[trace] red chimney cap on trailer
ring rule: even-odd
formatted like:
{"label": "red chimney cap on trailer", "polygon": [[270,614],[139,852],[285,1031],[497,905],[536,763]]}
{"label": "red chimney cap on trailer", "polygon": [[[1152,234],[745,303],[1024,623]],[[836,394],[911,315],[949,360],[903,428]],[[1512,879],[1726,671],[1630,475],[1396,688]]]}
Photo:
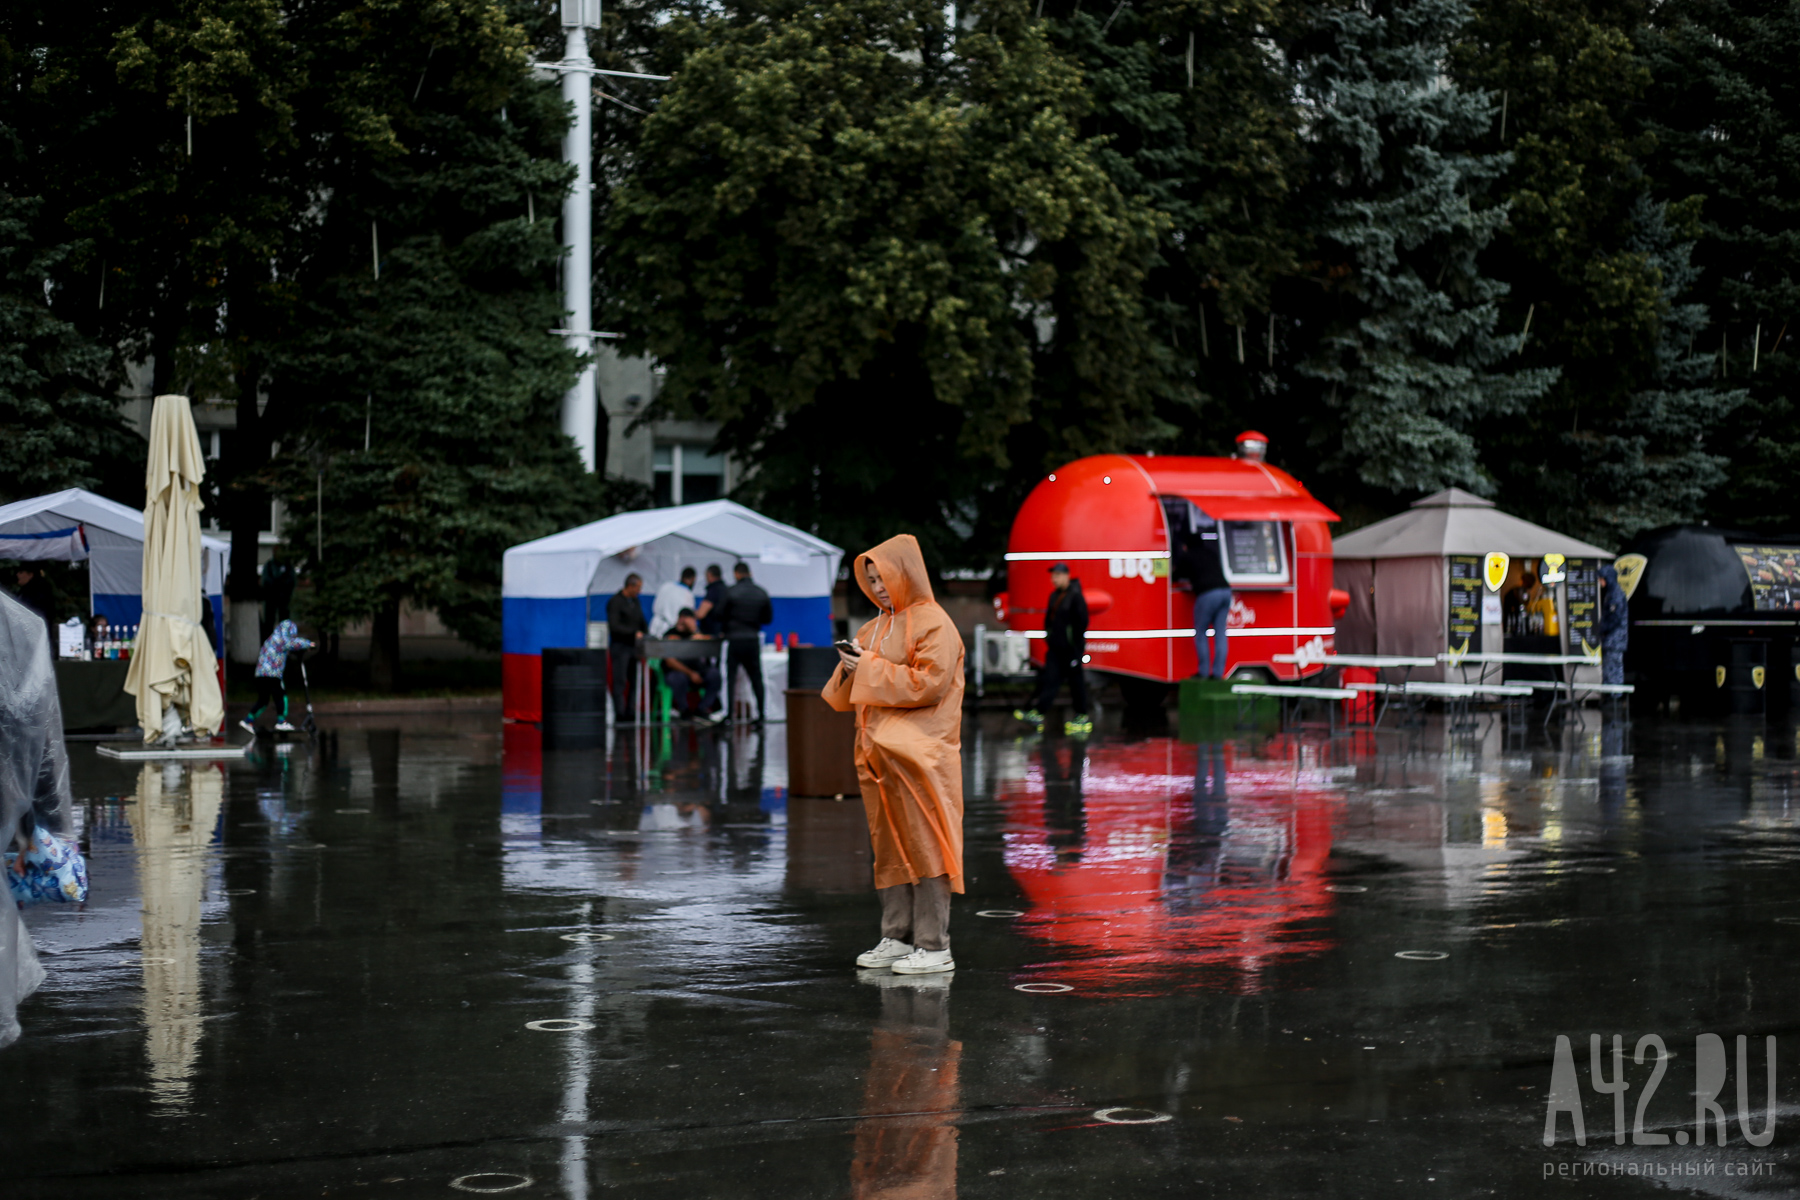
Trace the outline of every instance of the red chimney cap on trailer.
{"label": "red chimney cap on trailer", "polygon": [[1236,436],[1239,457],[1254,461],[1262,461],[1267,448],[1269,439],[1258,431],[1248,430]]}

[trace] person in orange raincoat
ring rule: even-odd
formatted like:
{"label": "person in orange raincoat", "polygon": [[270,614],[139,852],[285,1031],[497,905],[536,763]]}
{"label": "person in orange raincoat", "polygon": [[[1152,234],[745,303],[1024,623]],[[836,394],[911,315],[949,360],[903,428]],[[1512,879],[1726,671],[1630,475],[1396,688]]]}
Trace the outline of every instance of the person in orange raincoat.
{"label": "person in orange raincoat", "polygon": [[899,535],[857,557],[853,575],[880,612],[857,632],[851,649],[840,648],[841,664],[821,693],[834,710],[857,712],[856,761],[874,852],[874,882],[882,903],[882,941],[856,961],[865,968],[891,967],[900,974],[926,974],[954,970],[947,929],[951,894],[963,892],[963,802],[960,748],[964,647],[951,618],[935,601],[918,541],[910,535]]}

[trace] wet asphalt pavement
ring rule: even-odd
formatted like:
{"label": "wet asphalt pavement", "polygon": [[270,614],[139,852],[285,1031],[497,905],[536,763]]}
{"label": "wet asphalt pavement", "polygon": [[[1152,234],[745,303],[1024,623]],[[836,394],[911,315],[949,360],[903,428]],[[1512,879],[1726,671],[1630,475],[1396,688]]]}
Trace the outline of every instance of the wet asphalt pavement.
{"label": "wet asphalt pavement", "polygon": [[[39,906],[27,915],[50,980],[20,1011],[25,1036],[0,1054],[5,1197],[894,1197],[1794,1195],[1800,963],[1800,735],[1792,725],[1624,722],[1589,712],[1585,729],[1325,736],[1323,731],[1193,745],[1170,737],[1023,738],[995,717],[966,726],[968,893],[953,906],[954,976],[907,979],[852,966],[877,937],[861,803],[788,797],[784,731],[620,730],[609,750],[542,752],[534,729],[483,719],[338,723],[311,745],[265,746],[243,763],[143,767],[70,747],[94,891],[83,911]],[[1725,1039],[1727,1145],[1687,1145],[1709,1032]],[[1748,1127],[1767,1122],[1765,1038],[1778,1038],[1777,1129],[1768,1146],[1747,1145],[1739,1115],[1737,1035],[1748,1035]],[[1614,1100],[1592,1086],[1589,1034],[1623,1038],[1625,1145],[1614,1142]],[[1543,1145],[1559,1035],[1569,1037],[1587,1144],[1576,1145],[1567,1111]],[[1660,1079],[1631,1055],[1653,1033],[1669,1051]]]}

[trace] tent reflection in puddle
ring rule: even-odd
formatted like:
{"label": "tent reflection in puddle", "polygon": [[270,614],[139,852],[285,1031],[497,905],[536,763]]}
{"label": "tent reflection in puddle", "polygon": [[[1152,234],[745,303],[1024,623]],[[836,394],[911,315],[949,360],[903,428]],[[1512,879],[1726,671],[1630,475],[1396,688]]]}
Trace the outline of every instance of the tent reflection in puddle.
{"label": "tent reflection in puddle", "polygon": [[1233,743],[1196,747],[1167,739],[1092,746],[1047,744],[1018,778],[998,784],[998,797],[1007,821],[1003,853],[1009,872],[1032,906],[1021,928],[1066,955],[1055,962],[1056,981],[1114,991],[1182,984],[1251,992],[1259,990],[1268,965],[1324,952],[1332,942],[1307,928],[1332,909],[1322,870],[1331,848],[1333,808],[1342,800],[1324,772],[1268,756],[1283,752],[1279,741],[1255,758]]}

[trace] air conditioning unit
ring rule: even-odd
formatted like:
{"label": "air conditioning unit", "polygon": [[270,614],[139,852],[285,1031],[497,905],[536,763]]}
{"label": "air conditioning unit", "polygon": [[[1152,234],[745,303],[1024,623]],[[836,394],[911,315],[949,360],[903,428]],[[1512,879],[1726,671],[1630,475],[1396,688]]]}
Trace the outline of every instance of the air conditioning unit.
{"label": "air conditioning unit", "polygon": [[983,639],[985,673],[989,675],[1030,675],[1035,672],[1029,657],[1029,640],[1023,637],[990,634]]}

